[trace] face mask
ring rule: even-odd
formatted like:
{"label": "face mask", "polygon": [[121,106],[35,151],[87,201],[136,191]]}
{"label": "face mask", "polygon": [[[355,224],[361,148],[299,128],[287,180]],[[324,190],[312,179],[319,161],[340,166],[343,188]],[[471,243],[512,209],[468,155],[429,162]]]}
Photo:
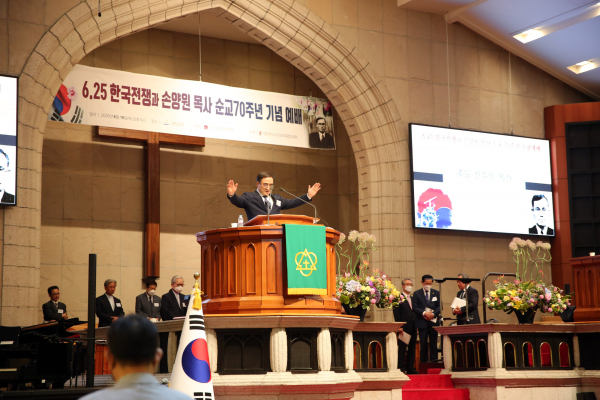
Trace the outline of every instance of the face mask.
{"label": "face mask", "polygon": [[183,288],[184,287],[175,287],[173,290],[178,293],[182,292]]}
{"label": "face mask", "polygon": [[406,286],[405,285],[404,290],[409,293],[412,292],[413,288],[412,286]]}
{"label": "face mask", "polygon": [[423,285],[423,289],[425,290],[429,290],[431,289],[431,285]]}
{"label": "face mask", "polygon": [[146,292],[151,296],[152,296],[154,295],[156,291],[154,290],[150,290]]}

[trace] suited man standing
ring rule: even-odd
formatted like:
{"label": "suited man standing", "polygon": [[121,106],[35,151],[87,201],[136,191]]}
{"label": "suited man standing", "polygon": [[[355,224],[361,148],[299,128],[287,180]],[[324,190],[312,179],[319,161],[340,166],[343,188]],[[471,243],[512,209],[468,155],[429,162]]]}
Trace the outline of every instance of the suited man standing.
{"label": "suited man standing", "polygon": [[399,350],[398,357],[398,366],[401,371],[408,374],[417,374],[415,367],[415,359],[417,336],[417,332],[415,324],[415,315],[413,311],[413,299],[411,295],[413,288],[413,284],[411,278],[405,278],[402,282],[403,294],[406,298],[406,301],[402,302],[399,306],[393,309],[394,320],[397,322],[405,322],[399,333],[405,332],[411,336],[408,345],[399,339],[398,344]]}
{"label": "suited man standing", "polygon": [[160,310],[160,315],[163,321],[167,321],[172,320],[176,317],[185,317],[187,312],[187,308],[189,300],[185,300],[185,296],[181,293],[184,287],[184,279],[179,275],[174,275],[171,280],[171,290],[162,296]]}
{"label": "suited man standing", "polygon": [[124,316],[124,311],[122,305],[121,300],[113,296],[116,289],[117,280],[111,279],[107,279],[104,283],[105,294],[102,295],[96,298],[96,315],[99,320],[98,327],[104,327],[109,326],[117,319]]}
{"label": "suited man standing", "polygon": [[[439,326],[439,320],[432,321],[440,316],[440,298],[439,291],[432,289],[433,279],[432,275],[424,275],[422,278],[422,289],[416,291],[413,297],[413,310],[415,314],[415,321],[419,336],[420,344],[420,361],[425,362],[438,359],[437,341],[438,333],[433,326]],[[429,347],[427,344],[429,338]]]}
{"label": "suited man standing", "polygon": [[59,302],[60,295],[59,286],[52,286],[47,289],[50,299],[48,302],[43,304],[42,309],[45,322],[50,322],[55,321],[60,322],[68,319],[66,304]]}
{"label": "suited man standing", "polygon": [[152,280],[148,280],[146,283],[146,292],[142,293],[136,297],[136,301],[135,310],[136,314],[143,316],[149,319],[160,319],[160,312],[161,298],[157,295],[155,293],[157,285],[156,281]]}
{"label": "suited man standing", "polygon": [[[479,295],[477,290],[469,285],[466,281],[469,279],[468,275],[461,273],[456,277],[465,279],[465,281],[457,280],[457,285],[459,289],[456,297],[466,300],[467,305],[464,307],[457,307],[452,311],[457,317],[457,325],[474,324],[481,324],[478,309]],[[468,308],[468,321],[467,318],[467,306]]]}
{"label": "suited man standing", "polygon": [[313,197],[317,194],[321,187],[320,183],[315,183],[312,187],[309,185],[307,194],[300,197],[300,199],[286,199],[277,194],[272,193],[274,182],[273,175],[268,172],[262,172],[258,174],[256,184],[257,190],[252,192],[246,192],[239,196],[235,194],[238,184],[231,180],[227,184],[227,197],[232,204],[239,208],[243,208],[246,212],[248,221],[259,215],[273,215],[280,214],[282,210],[295,208],[311,201]]}

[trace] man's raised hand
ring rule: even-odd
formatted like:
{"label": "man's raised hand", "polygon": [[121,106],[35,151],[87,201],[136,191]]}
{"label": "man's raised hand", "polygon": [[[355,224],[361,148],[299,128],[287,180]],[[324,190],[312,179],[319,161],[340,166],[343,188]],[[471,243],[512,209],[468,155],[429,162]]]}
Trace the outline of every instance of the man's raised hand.
{"label": "man's raised hand", "polygon": [[311,187],[309,184],[308,189],[308,196],[312,199],[318,192],[321,188],[321,184],[320,183],[316,183]]}
{"label": "man's raised hand", "polygon": [[228,196],[233,196],[237,190],[238,184],[234,183],[234,181],[232,180],[230,180],[227,185],[227,188]]}

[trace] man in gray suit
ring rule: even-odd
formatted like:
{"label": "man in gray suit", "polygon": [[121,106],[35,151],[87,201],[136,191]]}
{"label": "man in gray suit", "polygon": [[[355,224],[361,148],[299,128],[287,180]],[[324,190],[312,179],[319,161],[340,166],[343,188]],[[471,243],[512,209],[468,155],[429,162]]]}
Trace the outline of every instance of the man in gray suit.
{"label": "man in gray suit", "polygon": [[155,293],[157,285],[156,281],[152,280],[148,280],[146,283],[146,292],[137,296],[136,299],[135,312],[139,315],[144,316],[150,319],[156,318],[158,321],[160,318],[160,314],[161,298],[157,295]]}

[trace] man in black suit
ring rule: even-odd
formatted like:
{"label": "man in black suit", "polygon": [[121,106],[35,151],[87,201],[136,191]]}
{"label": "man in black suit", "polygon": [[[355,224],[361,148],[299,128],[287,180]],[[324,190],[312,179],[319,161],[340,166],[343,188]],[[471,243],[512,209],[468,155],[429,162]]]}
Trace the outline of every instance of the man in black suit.
{"label": "man in black suit", "polygon": [[334,149],[335,147],[334,139],[332,135],[326,131],[326,121],[324,117],[318,117],[316,120],[317,132],[313,132],[309,134],[309,145],[311,148],[330,149]]}
{"label": "man in black suit", "polygon": [[399,339],[398,344],[399,350],[398,357],[398,366],[401,371],[408,374],[416,374],[418,373],[415,368],[415,359],[417,336],[417,331],[415,325],[415,316],[413,310],[413,305],[411,293],[413,289],[412,279],[404,278],[402,282],[403,293],[407,300],[399,304],[399,306],[393,309],[394,318],[396,322],[405,322],[399,333],[405,332],[411,336],[408,345]]}
{"label": "man in black suit", "polygon": [[312,187],[309,185],[307,194],[300,197],[300,199],[286,199],[277,194],[272,193],[274,184],[273,175],[267,172],[258,173],[256,185],[258,190],[251,192],[246,192],[240,196],[235,195],[238,184],[231,180],[227,184],[227,195],[230,202],[238,208],[244,208],[248,221],[259,215],[273,215],[280,214],[282,210],[291,209],[302,205],[311,201],[313,197],[317,194],[321,187],[320,183],[315,183]]}
{"label": "man in black suit", "polygon": [[144,316],[150,319],[160,319],[160,312],[161,298],[157,295],[155,293],[157,285],[156,281],[152,280],[148,280],[146,283],[146,292],[137,296],[136,301],[135,310],[136,314]]}
{"label": "man in black suit", "polygon": [[[438,333],[433,326],[439,326],[440,308],[440,298],[439,291],[432,289],[433,279],[432,275],[424,275],[422,278],[422,289],[415,292],[413,299],[413,310],[415,314],[415,321],[419,336],[420,344],[420,362],[426,362],[438,359],[437,341]],[[426,344],[429,338],[429,346]]]}
{"label": "man in black suit", "polygon": [[175,275],[171,280],[172,289],[161,297],[160,315],[163,321],[167,321],[172,320],[176,317],[185,317],[187,312],[187,308],[189,300],[185,300],[185,296],[181,293],[184,287],[184,279],[179,275]]}
{"label": "man in black suit", "polygon": [[[467,305],[464,307],[457,307],[452,311],[457,317],[457,325],[474,324],[481,324],[478,309],[478,304],[479,298],[478,291],[466,282],[470,278],[465,274],[461,273],[456,277],[465,279],[465,281],[458,280],[457,283],[459,290],[456,296],[457,298],[466,299]],[[468,306],[468,321],[467,318],[467,308]]]}
{"label": "man in black suit", "polygon": [[11,194],[6,191],[6,177],[10,170],[10,164],[8,155],[0,147],[0,204],[15,204],[15,199],[14,194]]}
{"label": "man in black suit", "polygon": [[42,306],[44,321],[47,322],[55,321],[60,322],[68,319],[66,304],[59,302],[60,295],[59,286],[52,286],[47,289],[50,300]]}
{"label": "man in black suit", "polygon": [[99,320],[98,327],[104,327],[109,326],[117,319],[124,316],[124,311],[122,305],[121,300],[113,296],[116,289],[117,280],[111,279],[107,279],[104,283],[105,294],[102,295],[96,298],[96,315]]}
{"label": "man in black suit", "polygon": [[546,215],[551,212],[548,200],[544,194],[539,194],[532,197],[532,210],[534,219],[536,224],[533,227],[529,228],[529,234],[540,235],[554,235],[553,229],[547,226]]}

